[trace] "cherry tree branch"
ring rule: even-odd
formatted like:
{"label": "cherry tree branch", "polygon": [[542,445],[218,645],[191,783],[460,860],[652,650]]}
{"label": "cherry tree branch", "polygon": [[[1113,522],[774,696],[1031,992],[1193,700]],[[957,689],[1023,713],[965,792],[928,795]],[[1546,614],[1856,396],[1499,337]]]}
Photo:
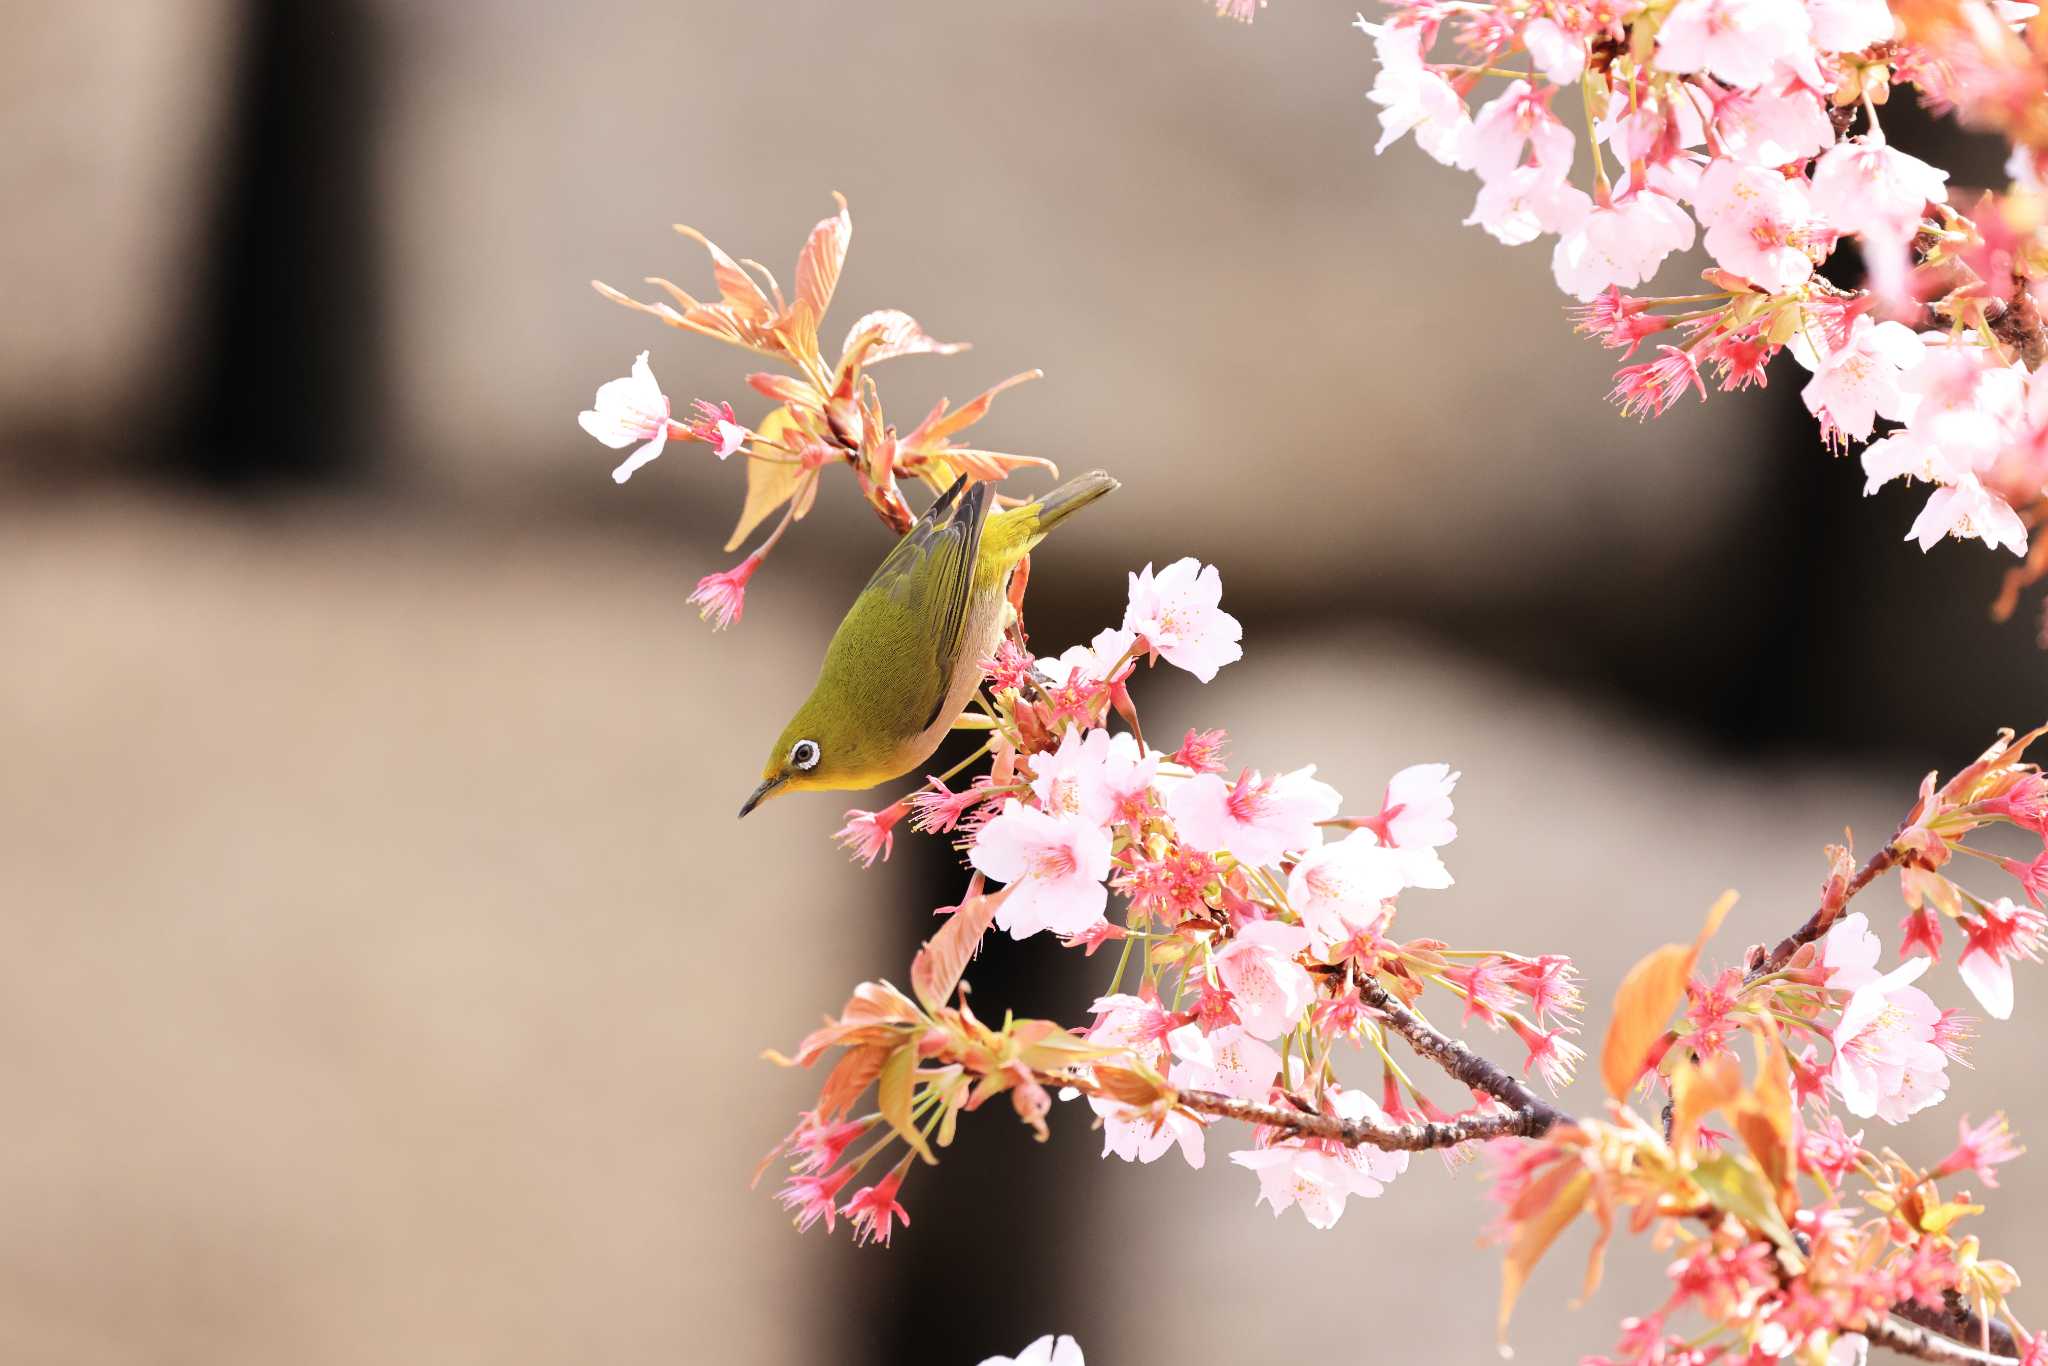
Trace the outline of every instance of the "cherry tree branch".
{"label": "cherry tree branch", "polygon": [[[1913,1302],[1895,1306],[1892,1314],[1942,1335],[1965,1343],[1986,1341],[1987,1324],[1969,1309],[1954,1290],[1946,1292],[1946,1308],[1940,1311]],[[1988,1339],[1991,1351],[2001,1355],[2016,1358],[2019,1354],[2019,1346],[2010,1329],[2001,1323],[1991,1321],[1988,1325]]]}
{"label": "cherry tree branch", "polygon": [[1863,1331],[1871,1343],[1908,1357],[1957,1366],[2017,1366],[2016,1357],[1992,1353],[1956,1340],[1933,1328],[1889,1317],[1873,1323]]}
{"label": "cherry tree branch", "polygon": [[1178,1103],[1190,1110],[1258,1125],[1288,1129],[1302,1136],[1337,1141],[1353,1147],[1364,1145],[1395,1151],[1423,1151],[1506,1136],[1537,1137],[1556,1121],[1528,1110],[1512,1110],[1449,1120],[1394,1124],[1346,1120],[1325,1114],[1253,1101],[1202,1090],[1179,1090]]}
{"label": "cherry tree branch", "polygon": [[1389,1024],[1418,1054],[1436,1063],[1448,1074],[1471,1089],[1484,1092],[1528,1116],[1527,1137],[1539,1136],[1555,1125],[1573,1123],[1572,1117],[1537,1096],[1525,1083],[1432,1026],[1394,996],[1377,979],[1367,978],[1358,987],[1361,1000],[1381,1013]]}
{"label": "cherry tree branch", "polygon": [[1853,898],[1879,876],[1893,867],[1900,858],[1896,840],[1906,827],[1901,826],[1900,831],[1851,878],[1838,895],[1827,896],[1808,919],[1799,928],[1779,942],[1770,952],[1752,962],[1745,981],[1752,981],[1782,968],[1802,946],[1822,936],[1834,925]]}

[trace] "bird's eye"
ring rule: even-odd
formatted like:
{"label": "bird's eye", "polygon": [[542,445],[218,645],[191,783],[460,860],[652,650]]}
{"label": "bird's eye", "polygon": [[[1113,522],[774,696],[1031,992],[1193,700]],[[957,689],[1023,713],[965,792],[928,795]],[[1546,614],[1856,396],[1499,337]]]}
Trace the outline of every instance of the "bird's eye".
{"label": "bird's eye", "polygon": [[802,739],[795,743],[790,752],[790,761],[796,768],[807,771],[815,767],[820,757],[820,748],[814,740]]}

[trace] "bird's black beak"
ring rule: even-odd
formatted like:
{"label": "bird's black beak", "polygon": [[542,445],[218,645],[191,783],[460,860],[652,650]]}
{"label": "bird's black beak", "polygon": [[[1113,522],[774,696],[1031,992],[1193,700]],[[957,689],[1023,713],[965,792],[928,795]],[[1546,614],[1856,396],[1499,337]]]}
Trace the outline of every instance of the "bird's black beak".
{"label": "bird's black beak", "polygon": [[783,785],[786,780],[782,775],[765,779],[753,792],[741,807],[738,814],[740,818],[744,818],[764,800]]}

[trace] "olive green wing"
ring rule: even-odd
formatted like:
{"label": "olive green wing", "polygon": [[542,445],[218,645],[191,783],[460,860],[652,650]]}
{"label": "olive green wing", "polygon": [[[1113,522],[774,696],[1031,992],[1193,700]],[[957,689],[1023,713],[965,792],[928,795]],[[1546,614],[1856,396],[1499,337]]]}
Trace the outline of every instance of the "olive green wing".
{"label": "olive green wing", "polygon": [[868,585],[868,593],[879,592],[901,607],[919,627],[913,648],[918,654],[916,670],[901,670],[902,677],[915,676],[914,714],[921,715],[920,732],[937,721],[954,679],[970,609],[970,598],[989,492],[987,483],[971,482],[963,475],[941,494],[878,567]]}

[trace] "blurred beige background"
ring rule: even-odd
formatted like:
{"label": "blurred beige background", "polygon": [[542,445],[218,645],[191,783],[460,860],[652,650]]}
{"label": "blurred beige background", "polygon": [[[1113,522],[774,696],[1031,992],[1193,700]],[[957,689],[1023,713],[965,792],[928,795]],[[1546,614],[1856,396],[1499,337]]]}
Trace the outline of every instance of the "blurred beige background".
{"label": "blurred beige background", "polygon": [[[979,437],[1125,480],[1033,575],[1040,642],[1082,637],[1120,612],[1124,571],[1189,552],[1220,563],[1249,654],[1208,688],[1148,681],[1147,726],[1227,725],[1241,762],[1306,763],[1362,796],[1403,763],[1442,758],[1463,767],[1454,890],[1413,909],[1462,941],[1577,954],[1596,1004],[1641,951],[1690,932],[1723,885],[1745,892],[1723,953],[1803,918],[1842,824],[1881,839],[1927,767],[1953,768],[2048,694],[2026,631],[1981,622],[1995,566],[1896,545],[1911,512],[1814,454],[1795,379],[1638,427],[1602,404],[1611,359],[1571,338],[1541,256],[1460,227],[1471,185],[1403,148],[1372,159],[1368,49],[1337,8],[1282,0],[1247,31],[1188,4],[609,4],[110,1],[16,10],[0,60],[0,275],[14,316],[0,345],[0,1055],[13,1082],[0,1180],[0,1357],[34,1362],[973,1362],[1053,1330],[1077,1333],[1095,1363],[1269,1360],[1280,1342],[1349,1360],[1490,1361],[1495,1257],[1473,1246],[1483,1186],[1428,1159],[1328,1235],[1259,1210],[1220,1133],[1209,1172],[1106,1170],[1078,1111],[1040,1148],[990,1112],[907,1195],[915,1223],[886,1254],[792,1231],[747,1177],[811,1086],[761,1063],[867,976],[896,974],[957,881],[931,849],[857,874],[828,842],[843,803],[796,798],[735,826],[731,813],[883,535],[841,479],[755,582],[744,625],[713,636],[683,602],[739,506],[739,474],[681,448],[620,490],[573,415],[643,347],[671,393],[751,407],[742,357],[602,303],[586,281],[708,277],[679,220],[780,272],[840,189],[857,226],[828,337],[869,307],[898,306],[973,351],[880,372],[899,421],[1033,365],[1048,378],[1003,396]],[[1660,1296],[1655,1269],[1617,1254],[1612,1285],[1578,1314],[1569,1247],[1517,1315],[1523,1360],[1605,1351],[1619,1316]],[[2010,1084],[2046,1017],[2023,981],[2020,1010],[1910,1142],[1944,1148],[1956,1116],[2006,1105],[2032,1131],[2048,1108]],[[1071,955],[1003,943],[976,970],[989,1005],[1076,1012],[1104,975]],[[2026,1263],[2042,1177],[2010,1168],[1986,1244]],[[1190,1246],[1215,1268],[1199,1295],[1166,1295],[1158,1268]]]}

